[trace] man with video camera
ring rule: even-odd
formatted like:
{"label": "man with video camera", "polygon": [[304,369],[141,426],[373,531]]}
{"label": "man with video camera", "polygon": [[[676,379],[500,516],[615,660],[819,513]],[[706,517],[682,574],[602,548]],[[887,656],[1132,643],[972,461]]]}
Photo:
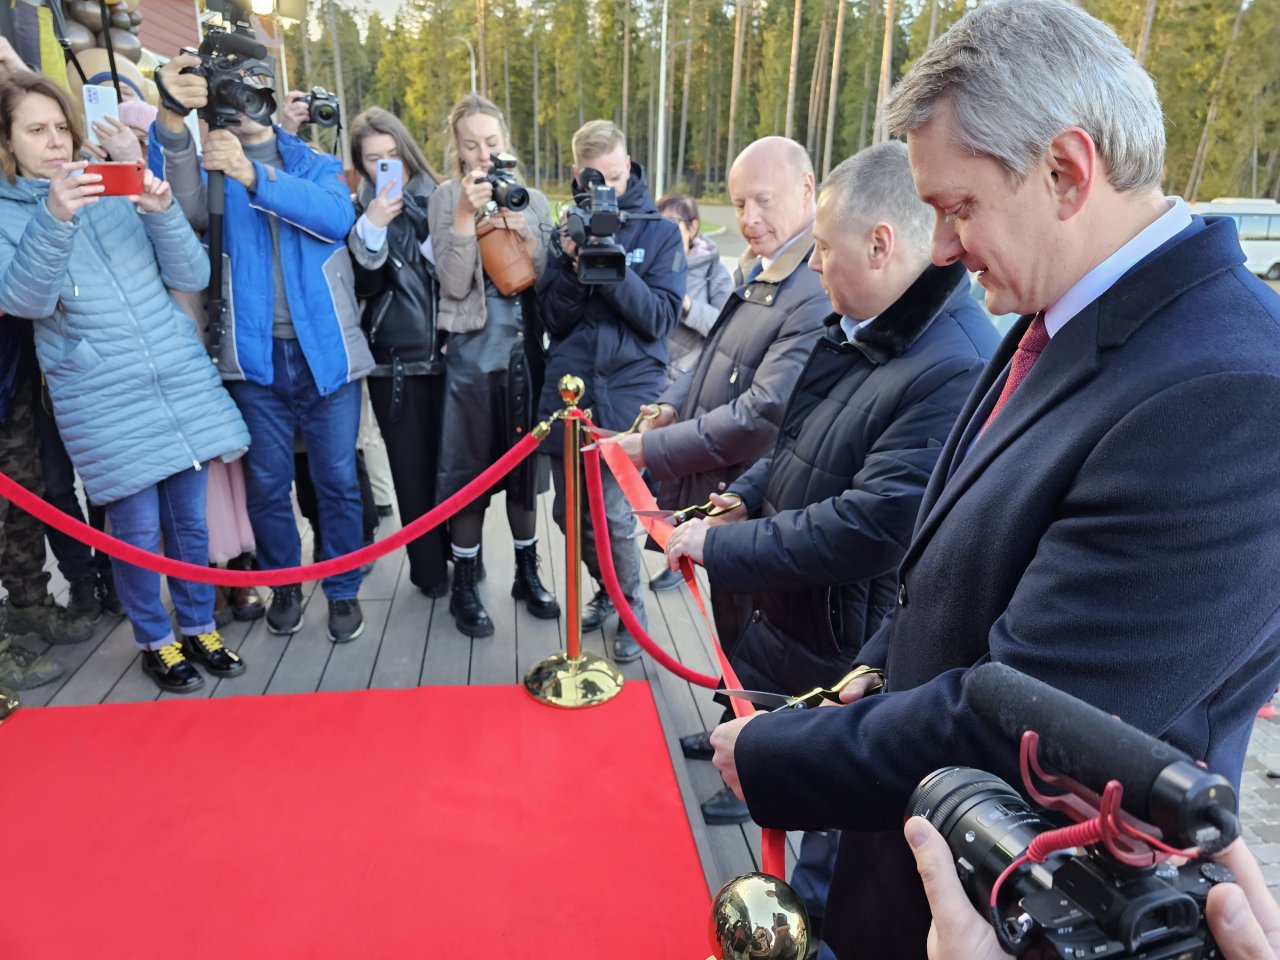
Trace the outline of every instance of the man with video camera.
{"label": "man with video camera", "polygon": [[[262,569],[278,569],[300,565],[300,541],[289,495],[294,478],[294,439],[300,433],[308,452],[324,535],[319,561],[363,547],[361,498],[356,473],[356,444],[360,414],[360,381],[374,365],[359,324],[352,265],[344,242],[355,218],[340,160],[314,151],[284,129],[257,122],[239,111],[235,123],[208,131],[202,163],[183,120],[185,113],[208,105],[210,84],[192,68],[201,68],[201,58],[184,52],[156,71],[163,98],[149,150],[151,167],[164,173],[192,226],[204,231],[210,222],[207,185],[201,171],[225,173],[225,213],[223,221],[224,287],[230,294],[222,329],[210,331],[215,361],[250,430],[252,444],[244,460],[248,507]],[[357,595],[362,577],[358,569],[324,579],[322,587],[329,603],[328,634],[333,643],[354,640],[364,629]],[[288,636],[302,627],[302,588],[296,584],[275,588],[267,618],[271,632]]]}
{"label": "man with video camera", "polygon": [[[559,379],[567,373],[581,377],[586,387],[579,406],[592,409],[595,425],[614,431],[628,429],[640,405],[656,401],[664,384],[667,355],[666,341],[678,318],[684,299],[686,266],[682,238],[676,225],[660,217],[640,166],[630,160],[622,131],[610,121],[599,120],[586,123],[573,135],[575,197],[601,197],[607,201],[612,191],[623,220],[608,250],[620,259],[617,282],[585,282],[579,270],[579,247],[567,236],[560,239],[562,255],[551,257],[538,285],[550,346],[539,414],[544,418],[563,406],[558,389]],[[611,546],[620,584],[641,623],[646,623],[639,548],[633,536],[636,525],[626,500],[611,473],[603,471],[603,483]],[[599,628],[614,609],[602,587],[591,601],[581,626],[585,632]],[[623,663],[639,659],[640,647],[620,625],[613,647],[614,658]],[[592,576],[599,580],[600,569],[588,521],[583,540],[584,559]],[[554,467],[556,490],[553,512],[558,523],[564,527],[564,471]],[[550,450],[555,457],[563,447],[552,438]],[[586,189],[592,181],[598,184],[594,192]]]}
{"label": "man with video camera", "polygon": [[1256,709],[1273,693],[1280,671],[1276,610],[1280,609],[1280,445],[1280,299],[1247,270],[1232,221],[1194,217],[1181,199],[1162,195],[1166,129],[1154,84],[1111,28],[1066,0],[989,0],[965,15],[919,58],[890,97],[888,127],[906,139],[917,192],[934,210],[933,260],[976,271],[992,312],[1022,314],[979,379],[939,456],[897,576],[896,604],[857,662],[884,671],[884,692],[869,697],[869,677],[844,690],[845,706],[736,719],[713,732],[717,768],[741,792],[757,822],[770,827],[844,829],[823,932],[836,956],[923,957],[929,921],[928,905],[900,826],[906,800],[922,777],[943,765],[973,766],[1009,780],[1017,775],[1017,751],[972,713],[959,697],[963,676],[988,658],[1027,673],[1161,738],[1238,784]]}

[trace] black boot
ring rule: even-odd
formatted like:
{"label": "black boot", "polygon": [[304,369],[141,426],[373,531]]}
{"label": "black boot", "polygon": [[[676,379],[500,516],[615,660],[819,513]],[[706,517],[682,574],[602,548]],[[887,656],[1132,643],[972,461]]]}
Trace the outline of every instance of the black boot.
{"label": "black boot", "polygon": [[516,547],[515,552],[515,578],[511,595],[518,600],[524,600],[530,614],[539,619],[554,619],[559,616],[560,608],[555,598],[540,580],[536,544],[525,547]]}
{"label": "black boot", "polygon": [[471,637],[487,637],[495,632],[494,624],[484,608],[477,592],[477,558],[467,558],[455,557],[451,597],[448,611],[454,616],[457,629],[462,633]]}

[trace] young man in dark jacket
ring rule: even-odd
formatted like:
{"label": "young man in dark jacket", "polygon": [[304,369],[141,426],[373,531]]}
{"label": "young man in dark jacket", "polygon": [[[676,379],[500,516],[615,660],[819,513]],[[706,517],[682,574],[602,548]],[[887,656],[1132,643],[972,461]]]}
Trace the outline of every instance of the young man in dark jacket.
{"label": "young man in dark jacket", "polygon": [[[596,426],[621,431],[631,424],[640,405],[655,402],[663,388],[667,358],[666,342],[676,322],[684,299],[686,262],[678,226],[661,218],[647,188],[642,169],[630,160],[622,131],[607,120],[587,122],[573,137],[575,193],[586,169],[598,171],[617,194],[619,210],[630,217],[615,237],[626,253],[625,277],[618,283],[583,284],[577,273],[577,251],[571,240],[563,239],[564,258],[552,257],[538,285],[550,346],[539,414],[544,418],[563,406],[557,384],[566,373],[581,377],[587,387],[579,405],[592,410]],[[639,548],[633,536],[635,523],[622,492],[607,470],[603,478],[611,546],[620,584],[641,623],[646,623]],[[599,628],[614,609],[602,588],[588,606],[582,625],[584,631]],[[625,662],[639,658],[639,645],[620,627],[613,649],[615,659]],[[600,573],[589,523],[584,527],[583,552],[590,573],[598,580]],[[555,465],[556,495],[553,511],[558,523],[564,525],[563,470]],[[559,457],[562,447],[553,434],[548,451]]]}

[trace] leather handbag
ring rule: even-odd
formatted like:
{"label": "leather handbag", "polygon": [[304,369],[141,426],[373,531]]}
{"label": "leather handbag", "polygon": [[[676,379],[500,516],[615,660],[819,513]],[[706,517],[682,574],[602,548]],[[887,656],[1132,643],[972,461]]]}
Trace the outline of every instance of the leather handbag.
{"label": "leather handbag", "polygon": [[490,216],[477,225],[476,231],[484,272],[503,296],[513,296],[531,287],[537,279],[532,259],[519,232],[510,225],[505,216]]}

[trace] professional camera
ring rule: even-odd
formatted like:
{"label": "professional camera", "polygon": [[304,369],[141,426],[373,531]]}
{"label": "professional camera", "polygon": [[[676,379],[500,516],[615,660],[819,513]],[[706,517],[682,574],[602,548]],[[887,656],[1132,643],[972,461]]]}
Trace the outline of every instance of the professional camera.
{"label": "professional camera", "polygon": [[309,112],[307,122],[323,128],[331,128],[337,126],[340,122],[340,111],[339,102],[336,95],[329,92],[323,88],[316,86],[302,98],[302,102],[308,104]]}
{"label": "professional camera", "polygon": [[527,190],[517,179],[513,172],[518,164],[517,158],[508,154],[498,154],[493,156],[491,165],[486,175],[480,182],[492,185],[494,210],[500,207],[515,211],[523,210],[529,204],[529,195]]}
{"label": "professional camera", "polygon": [[615,234],[629,217],[620,211],[615,190],[607,185],[599,171],[588,168],[580,176],[582,190],[575,194],[573,204],[565,208],[566,219],[564,231],[577,247],[577,274],[580,282],[588,285],[621,282],[625,276],[626,252],[616,240]]}
{"label": "professional camera", "polygon": [[[965,700],[975,711],[1021,741],[1021,770],[1029,796],[1075,825],[1060,828],[1040,815],[1008,783],[986,772],[964,767],[943,767],[922,780],[908,802],[908,814],[926,817],[949,843],[962,884],[975,906],[989,918],[1004,950],[1018,955],[1036,945],[1040,956],[1169,960],[1206,960],[1220,956],[1203,920],[1207,895],[1214,884],[1233,881],[1230,871],[1213,861],[1193,859],[1177,868],[1167,861],[1170,853],[1211,854],[1224,848],[1238,835],[1234,789],[1227,779],[1202,769],[1183,753],[1068,695],[994,662],[972,670],[965,681]],[[1046,773],[1040,763],[1040,747],[1055,767],[1089,782],[1087,786],[1067,775]]]}
{"label": "professional camera", "polygon": [[[199,112],[212,129],[238,125],[240,113],[263,126],[271,125],[276,105],[270,80],[274,74],[264,46],[242,33],[213,28],[209,30],[197,53],[201,61],[200,66],[187,68],[183,71],[203,76],[208,84],[208,104]],[[263,78],[267,82],[255,83],[247,82],[251,78]],[[161,95],[171,101],[164,90]]]}

